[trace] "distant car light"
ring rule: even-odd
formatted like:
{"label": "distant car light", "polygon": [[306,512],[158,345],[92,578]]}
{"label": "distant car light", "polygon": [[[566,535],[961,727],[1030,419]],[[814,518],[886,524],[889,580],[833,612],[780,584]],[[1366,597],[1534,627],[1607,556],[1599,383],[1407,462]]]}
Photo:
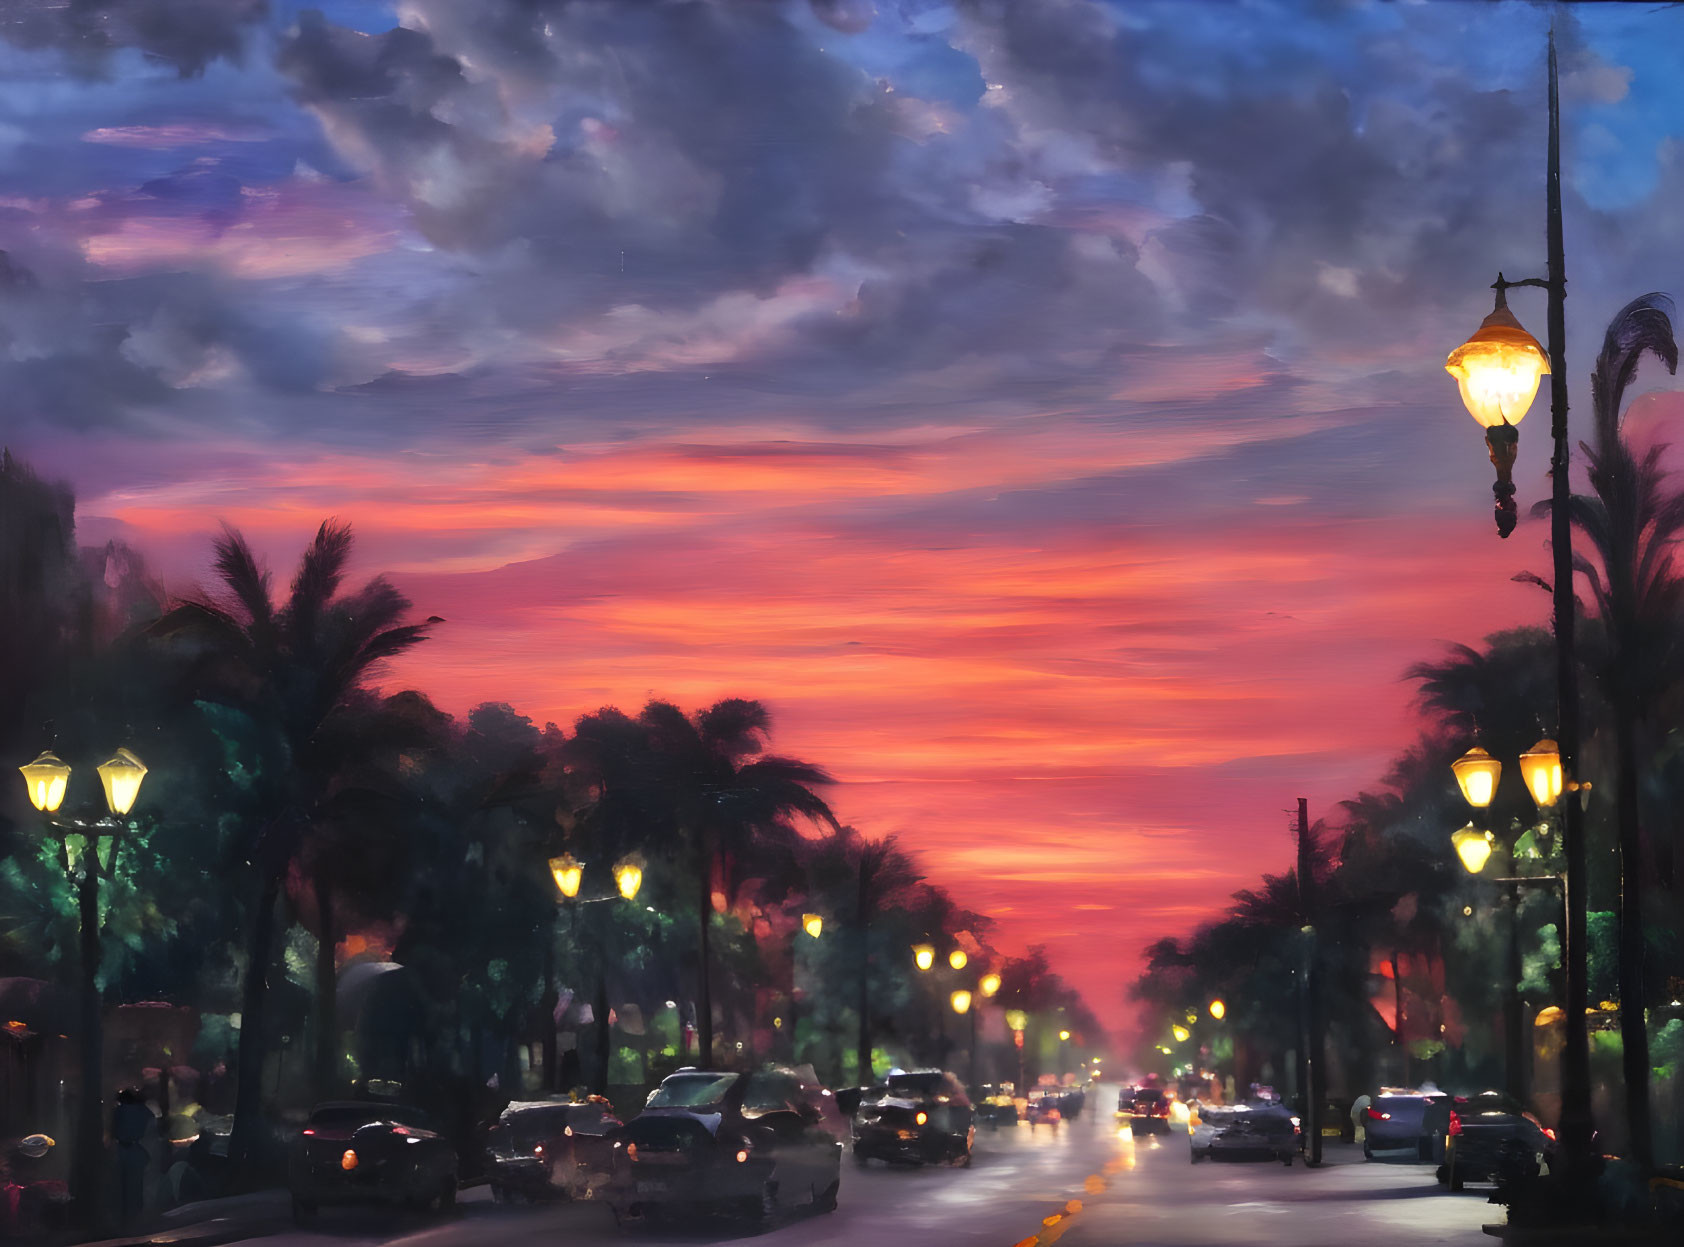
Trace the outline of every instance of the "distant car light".
{"label": "distant car light", "polygon": [[573,1128],[569,1125],[564,1127],[564,1137],[572,1137],[574,1133]]}
{"label": "distant car light", "polygon": [[1447,1134],[1452,1137],[1459,1136],[1463,1130],[1463,1125],[1461,1117],[1458,1113],[1453,1110],[1450,1113]]}
{"label": "distant car light", "polygon": [[749,1157],[749,1152],[745,1149],[740,1149],[735,1153],[735,1158],[738,1163],[746,1163]]}
{"label": "distant car light", "polygon": [[316,1133],[313,1128],[304,1128],[301,1133],[303,1137],[313,1137]]}
{"label": "distant car light", "polygon": [[343,1153],[340,1159],[340,1165],[343,1171],[353,1171],[358,1167],[359,1161],[357,1154],[354,1150],[347,1149]]}
{"label": "distant car light", "polygon": [[922,1126],[926,1124],[928,1120],[928,1114],[923,1111],[919,1111],[916,1115],[915,1120],[918,1125]]}

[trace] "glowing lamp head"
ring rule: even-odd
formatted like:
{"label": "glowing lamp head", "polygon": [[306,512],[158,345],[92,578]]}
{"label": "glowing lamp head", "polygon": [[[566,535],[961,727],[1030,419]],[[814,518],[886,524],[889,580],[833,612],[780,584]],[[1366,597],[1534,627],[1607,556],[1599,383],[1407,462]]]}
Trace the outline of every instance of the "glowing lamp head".
{"label": "glowing lamp head", "polygon": [[1188,1028],[1179,1024],[1171,1026],[1172,1034],[1178,1043],[1185,1042],[1190,1038],[1191,1032]]}
{"label": "glowing lamp head", "polygon": [[1066,1042],[1070,1040],[1071,1036],[1071,1031],[1067,1030],[1060,1030],[1058,1036],[1061,1042]]}
{"label": "glowing lamp head", "polygon": [[933,966],[935,951],[932,945],[926,944],[920,944],[912,946],[915,964],[918,970],[927,971]]}
{"label": "glowing lamp head", "polygon": [[1470,415],[1484,428],[1520,423],[1535,397],[1541,376],[1550,372],[1547,356],[1539,342],[1526,331],[1507,308],[1505,295],[1499,290],[1496,307],[1469,339],[1450,353],[1445,367],[1457,380],[1462,400]]}
{"label": "glowing lamp head", "polygon": [[634,856],[623,859],[614,866],[614,876],[619,894],[628,901],[634,899],[640,890],[643,876],[643,868],[641,860]]}
{"label": "glowing lamp head", "polygon": [[968,955],[961,949],[955,949],[949,955],[948,959],[950,967],[955,970],[963,970],[968,963]]}
{"label": "glowing lamp head", "polygon": [[1502,767],[1500,761],[1494,758],[1482,747],[1474,746],[1452,764],[1452,770],[1466,800],[1471,806],[1481,809],[1489,807],[1494,797]]}
{"label": "glowing lamp head", "polygon": [[1482,871],[1492,853],[1492,837],[1489,832],[1479,830],[1471,823],[1451,835],[1452,844],[1463,865],[1470,873],[1477,874]]}
{"label": "glowing lamp head", "polygon": [[1226,1009],[1225,1003],[1220,999],[1216,999],[1211,1002],[1208,1007],[1208,1012],[1212,1018],[1219,1021],[1223,1019],[1225,1015]]}
{"label": "glowing lamp head", "polygon": [[1537,805],[1547,807],[1554,806],[1562,791],[1563,783],[1559,750],[1555,741],[1544,738],[1520,756],[1519,762],[1522,776]]}
{"label": "glowing lamp head", "polygon": [[64,797],[71,768],[51,752],[42,753],[34,762],[19,768],[26,781],[31,802],[38,811],[49,814],[58,810]]}
{"label": "glowing lamp head", "polygon": [[802,928],[808,936],[815,939],[819,938],[822,933],[823,925],[823,920],[821,915],[814,913],[805,913],[802,918]]}
{"label": "glowing lamp head", "polygon": [[149,769],[128,749],[120,747],[111,758],[96,768],[103,786],[108,807],[114,815],[123,816],[129,813],[137,797],[142,782]]}
{"label": "glowing lamp head", "polygon": [[1008,1027],[1011,1031],[1022,1033],[1026,1028],[1028,1018],[1026,1011],[1019,1009],[1008,1009],[1005,1014]]}
{"label": "glowing lamp head", "polygon": [[970,1010],[972,1003],[972,994],[969,990],[959,989],[951,992],[950,1003],[953,1011],[958,1014],[965,1014]]}
{"label": "glowing lamp head", "polygon": [[991,972],[982,976],[979,982],[979,989],[982,996],[986,998],[991,998],[997,994],[1001,985],[1001,978],[999,974]]}
{"label": "glowing lamp head", "polygon": [[583,863],[577,860],[568,852],[559,856],[551,858],[548,863],[556,886],[561,895],[570,899],[576,897],[581,887]]}

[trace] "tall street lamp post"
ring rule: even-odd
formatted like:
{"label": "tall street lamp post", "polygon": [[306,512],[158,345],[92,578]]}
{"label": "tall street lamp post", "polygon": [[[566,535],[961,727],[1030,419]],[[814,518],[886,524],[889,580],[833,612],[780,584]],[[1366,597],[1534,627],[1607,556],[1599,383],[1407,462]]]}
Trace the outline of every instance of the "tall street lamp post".
{"label": "tall street lamp post", "polygon": [[[642,887],[644,865],[642,857],[634,853],[621,858],[613,867],[615,893],[581,899],[578,895],[582,882],[585,863],[565,853],[549,859],[548,864],[563,905],[574,915],[577,906],[622,900],[633,901]],[[596,1026],[596,1058],[592,1081],[592,1092],[599,1095],[606,1095],[611,1047],[610,1011],[607,981],[607,936],[604,918],[599,920],[594,933],[596,946],[597,976],[593,1016]],[[576,929],[576,923],[570,921],[570,928]]]}
{"label": "tall street lamp post", "polygon": [[[1525,1102],[1528,1092],[1525,1032],[1520,986],[1523,969],[1520,949],[1518,888],[1527,884],[1559,882],[1556,877],[1533,878],[1512,875],[1514,843],[1507,843],[1512,876],[1496,880],[1506,885],[1510,915],[1505,952],[1503,1019],[1506,1091],[1517,1100]],[[1502,772],[1502,761],[1476,745],[1452,764],[1452,770],[1466,802],[1477,811],[1491,807]],[[1555,806],[1563,788],[1559,751],[1555,741],[1544,739],[1520,756],[1519,763],[1526,787],[1541,810]],[[1452,846],[1468,873],[1480,875],[1492,854],[1496,838],[1490,829],[1481,829],[1471,821],[1451,836]]]}
{"label": "tall street lamp post", "polygon": [[76,889],[79,932],[79,1005],[81,1082],[72,1165],[72,1193],[79,1205],[80,1215],[90,1222],[99,1215],[103,1132],[102,1112],[103,1036],[98,973],[102,957],[99,904],[100,881],[111,877],[124,821],[134,804],[148,768],[125,747],[97,768],[110,817],[87,821],[59,814],[72,769],[49,751],[19,769],[25,780],[32,806],[45,817],[48,832],[58,841],[59,865]]}
{"label": "tall street lamp post", "polygon": [[[1577,777],[1581,735],[1575,647],[1574,570],[1571,543],[1567,381],[1566,374],[1564,306],[1566,291],[1560,180],[1558,71],[1552,30],[1548,58],[1548,139],[1546,183],[1547,277],[1510,282],[1498,275],[1496,308],[1472,339],[1452,353],[1445,367],[1457,377],[1468,412],[1487,429],[1487,441],[1497,472],[1497,526],[1505,538],[1514,527],[1513,484],[1508,478],[1517,448],[1519,422],[1530,403],[1540,376],[1547,372],[1551,378],[1553,619],[1557,650],[1558,742],[1562,771],[1571,786]],[[1566,1027],[1562,1075],[1561,1135],[1565,1165],[1570,1179],[1584,1178],[1593,1156],[1588,1033],[1585,1014],[1587,999],[1586,890],[1587,869],[1582,812],[1577,801],[1562,804],[1566,918],[1563,945]],[[1506,289],[1520,286],[1537,286],[1547,292],[1548,357],[1507,311]]]}
{"label": "tall street lamp post", "polygon": [[1028,1013],[1021,1009],[1014,1008],[1006,1010],[1005,1017],[1008,1027],[1012,1033],[1018,1059],[1018,1074],[1015,1090],[1016,1096],[1023,1097],[1027,1095],[1025,1084],[1025,1031],[1028,1019]]}
{"label": "tall street lamp post", "polygon": [[791,980],[787,1014],[784,1020],[789,1032],[788,1044],[792,1064],[799,1064],[799,1057],[797,1031],[799,1008],[800,989],[798,981],[799,944],[803,934],[814,940],[820,939],[823,929],[823,918],[820,914],[808,912],[802,915],[800,926],[792,933],[790,941],[790,956]]}

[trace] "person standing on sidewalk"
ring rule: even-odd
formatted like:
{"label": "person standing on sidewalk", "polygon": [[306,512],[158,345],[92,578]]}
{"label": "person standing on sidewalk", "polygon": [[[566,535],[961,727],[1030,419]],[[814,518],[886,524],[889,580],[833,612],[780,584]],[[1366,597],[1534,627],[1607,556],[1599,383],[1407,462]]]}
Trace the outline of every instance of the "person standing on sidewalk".
{"label": "person standing on sidewalk", "polygon": [[127,1229],[138,1220],[144,1209],[145,1177],[150,1157],[145,1146],[146,1133],[154,1124],[154,1118],[141,1093],[136,1088],[124,1088],[118,1092],[112,1120],[112,1136],[116,1144],[120,1226]]}

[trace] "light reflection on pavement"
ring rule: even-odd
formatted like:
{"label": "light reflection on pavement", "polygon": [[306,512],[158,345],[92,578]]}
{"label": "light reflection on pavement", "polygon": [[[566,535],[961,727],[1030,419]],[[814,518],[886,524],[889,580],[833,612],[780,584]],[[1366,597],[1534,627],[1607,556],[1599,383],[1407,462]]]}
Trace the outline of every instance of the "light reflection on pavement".
{"label": "light reflection on pavement", "polygon": [[713,1220],[616,1229],[608,1207],[594,1203],[517,1206],[493,1205],[482,1188],[464,1193],[461,1216],[442,1222],[398,1221],[364,1210],[325,1215],[310,1230],[289,1230],[269,1240],[276,1247],[361,1247],[390,1242],[412,1247],[553,1247],[560,1242],[619,1243],[626,1247],[753,1242],[773,1247],[948,1247],[1115,1247],[1119,1244],[1171,1247],[1345,1247],[1483,1244],[1480,1224],[1501,1220],[1502,1209],[1486,1204],[1483,1193],[1451,1197],[1436,1186],[1429,1166],[1364,1164],[1356,1148],[1329,1148],[1330,1166],[1314,1171],[1272,1163],[1212,1162],[1191,1166],[1184,1132],[1135,1138],[1113,1121],[1114,1087],[1090,1092],[1088,1113],[1055,1129],[1042,1125],[979,1131],[972,1168],[859,1168],[845,1159],[838,1210],[830,1214],[795,1213],[762,1234],[740,1223]]}

